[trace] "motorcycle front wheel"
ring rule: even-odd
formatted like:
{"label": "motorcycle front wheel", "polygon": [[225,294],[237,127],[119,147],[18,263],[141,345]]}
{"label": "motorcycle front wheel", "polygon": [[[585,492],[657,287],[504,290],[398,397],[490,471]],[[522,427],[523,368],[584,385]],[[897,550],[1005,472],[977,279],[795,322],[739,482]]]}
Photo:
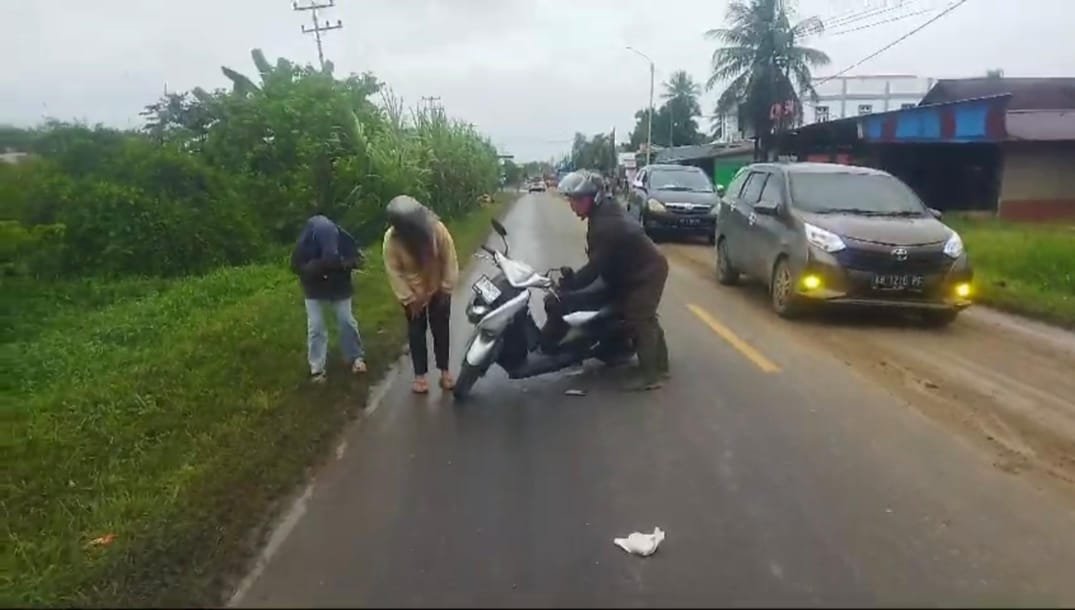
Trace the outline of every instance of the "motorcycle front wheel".
{"label": "motorcycle front wheel", "polygon": [[481,368],[470,364],[464,360],[459,373],[453,393],[454,397],[458,400],[462,400],[466,398],[474,384],[481,375]]}

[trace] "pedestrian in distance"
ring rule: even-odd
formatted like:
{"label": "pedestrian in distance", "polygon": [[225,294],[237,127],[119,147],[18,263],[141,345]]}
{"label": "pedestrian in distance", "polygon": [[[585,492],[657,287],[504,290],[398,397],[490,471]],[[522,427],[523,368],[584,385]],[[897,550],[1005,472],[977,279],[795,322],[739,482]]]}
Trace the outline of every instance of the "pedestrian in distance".
{"label": "pedestrian in distance", "polygon": [[352,311],[353,286],[351,272],[362,265],[362,255],[354,238],[328,217],[318,214],[308,219],[297,241],[291,257],[291,268],[298,276],[304,293],[307,318],[308,358],[311,380],[317,383],[325,382],[328,338],[324,312],[326,308],[333,312],[338,324],[343,356],[354,374],[364,374],[367,370],[364,348],[356,319]]}
{"label": "pedestrian in distance", "polygon": [[446,391],[453,390],[455,382],[449,370],[449,346],[451,295],[459,276],[457,255],[451,234],[434,213],[412,197],[401,194],[389,202],[386,210],[389,223],[383,242],[384,263],[391,288],[401,304],[407,320],[410,351],[414,372],[412,390],[419,394],[429,393],[429,385],[426,377],[428,370],[427,331],[432,334],[435,362],[440,372],[440,387]]}

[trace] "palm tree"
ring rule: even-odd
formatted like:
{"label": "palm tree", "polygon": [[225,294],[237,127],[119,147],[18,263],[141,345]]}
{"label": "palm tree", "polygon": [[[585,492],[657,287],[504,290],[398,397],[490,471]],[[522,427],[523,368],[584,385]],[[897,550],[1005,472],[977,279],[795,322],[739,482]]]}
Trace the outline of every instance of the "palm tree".
{"label": "palm tree", "polygon": [[709,30],[705,36],[722,44],[712,55],[712,74],[706,85],[708,90],[722,83],[727,83],[717,103],[716,114],[737,110],[740,120],[754,127],[756,156],[767,160],[771,143],[773,122],[770,118],[770,107],[776,102],[793,101],[796,118],[801,114],[800,95],[816,99],[816,92],[812,83],[812,69],[829,64],[831,59],[824,52],[799,44],[804,38],[824,31],[824,25],[818,17],[810,17],[791,26],[792,11],[785,0],[733,0],[726,13],[729,27]]}
{"label": "palm tree", "polygon": [[672,73],[668,80],[663,84],[664,90],[662,98],[667,100],[672,99],[685,99],[683,98],[696,99],[701,93],[701,88],[685,70],[679,70]]}
{"label": "palm tree", "polygon": [[[663,85],[664,90],[662,94],[668,114],[668,125],[669,147],[678,144],[693,144],[702,137],[697,132],[697,124],[694,118],[702,114],[698,99],[701,93],[701,88],[685,70],[679,70],[672,73],[668,80]],[[660,110],[655,118],[661,114]]]}

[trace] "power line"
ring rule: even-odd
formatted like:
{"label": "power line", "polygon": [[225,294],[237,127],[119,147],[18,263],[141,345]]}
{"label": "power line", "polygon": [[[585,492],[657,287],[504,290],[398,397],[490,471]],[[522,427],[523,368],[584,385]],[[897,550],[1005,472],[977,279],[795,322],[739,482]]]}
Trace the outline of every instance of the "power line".
{"label": "power line", "polygon": [[934,12],[937,9],[926,9],[896,16],[890,18],[854,28],[845,29],[834,32],[826,32],[824,36],[835,36],[842,35],[868,29],[885,24],[903,20],[912,17]]}
{"label": "power line", "polygon": [[958,0],[935,16],[926,21],[890,43],[844,69],[813,84],[815,87],[844,74],[870,60],[898,44],[951,12],[955,9],[967,2],[967,0]]}
{"label": "power line", "polygon": [[917,0],[900,0],[896,5],[885,5],[874,7],[869,7],[861,11],[847,13],[833,17],[820,19],[820,27],[811,28],[805,32],[808,34],[814,34],[821,33],[823,29],[844,27],[856,23],[877,17],[895,10],[912,7]]}
{"label": "power line", "polygon": [[298,11],[310,11],[313,27],[307,28],[304,24],[301,29],[303,34],[313,33],[315,37],[321,71],[324,71],[325,65],[322,43],[321,33],[342,28],[342,21],[338,19],[335,25],[331,25],[327,19],[323,25],[319,25],[317,11],[321,9],[331,8],[335,6],[335,0],[329,0],[328,4],[317,4],[312,0],[309,5],[300,6],[297,1],[293,1],[293,10]]}

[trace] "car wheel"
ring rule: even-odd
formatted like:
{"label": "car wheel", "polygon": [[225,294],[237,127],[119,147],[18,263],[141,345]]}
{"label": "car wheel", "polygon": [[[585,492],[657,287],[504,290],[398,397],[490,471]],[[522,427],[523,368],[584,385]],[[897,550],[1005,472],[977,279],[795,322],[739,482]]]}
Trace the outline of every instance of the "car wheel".
{"label": "car wheel", "polygon": [[723,285],[734,285],[740,280],[740,273],[734,269],[728,256],[727,250],[726,239],[721,239],[718,243],[716,249],[716,269],[718,282]]}
{"label": "car wheel", "polygon": [[959,310],[930,310],[922,312],[922,318],[926,326],[939,328],[948,326],[955,321],[959,314]]}
{"label": "car wheel", "polygon": [[786,318],[793,318],[801,312],[801,301],[795,290],[795,281],[789,265],[787,259],[782,257],[776,262],[770,283],[770,296],[772,309],[780,316]]}

